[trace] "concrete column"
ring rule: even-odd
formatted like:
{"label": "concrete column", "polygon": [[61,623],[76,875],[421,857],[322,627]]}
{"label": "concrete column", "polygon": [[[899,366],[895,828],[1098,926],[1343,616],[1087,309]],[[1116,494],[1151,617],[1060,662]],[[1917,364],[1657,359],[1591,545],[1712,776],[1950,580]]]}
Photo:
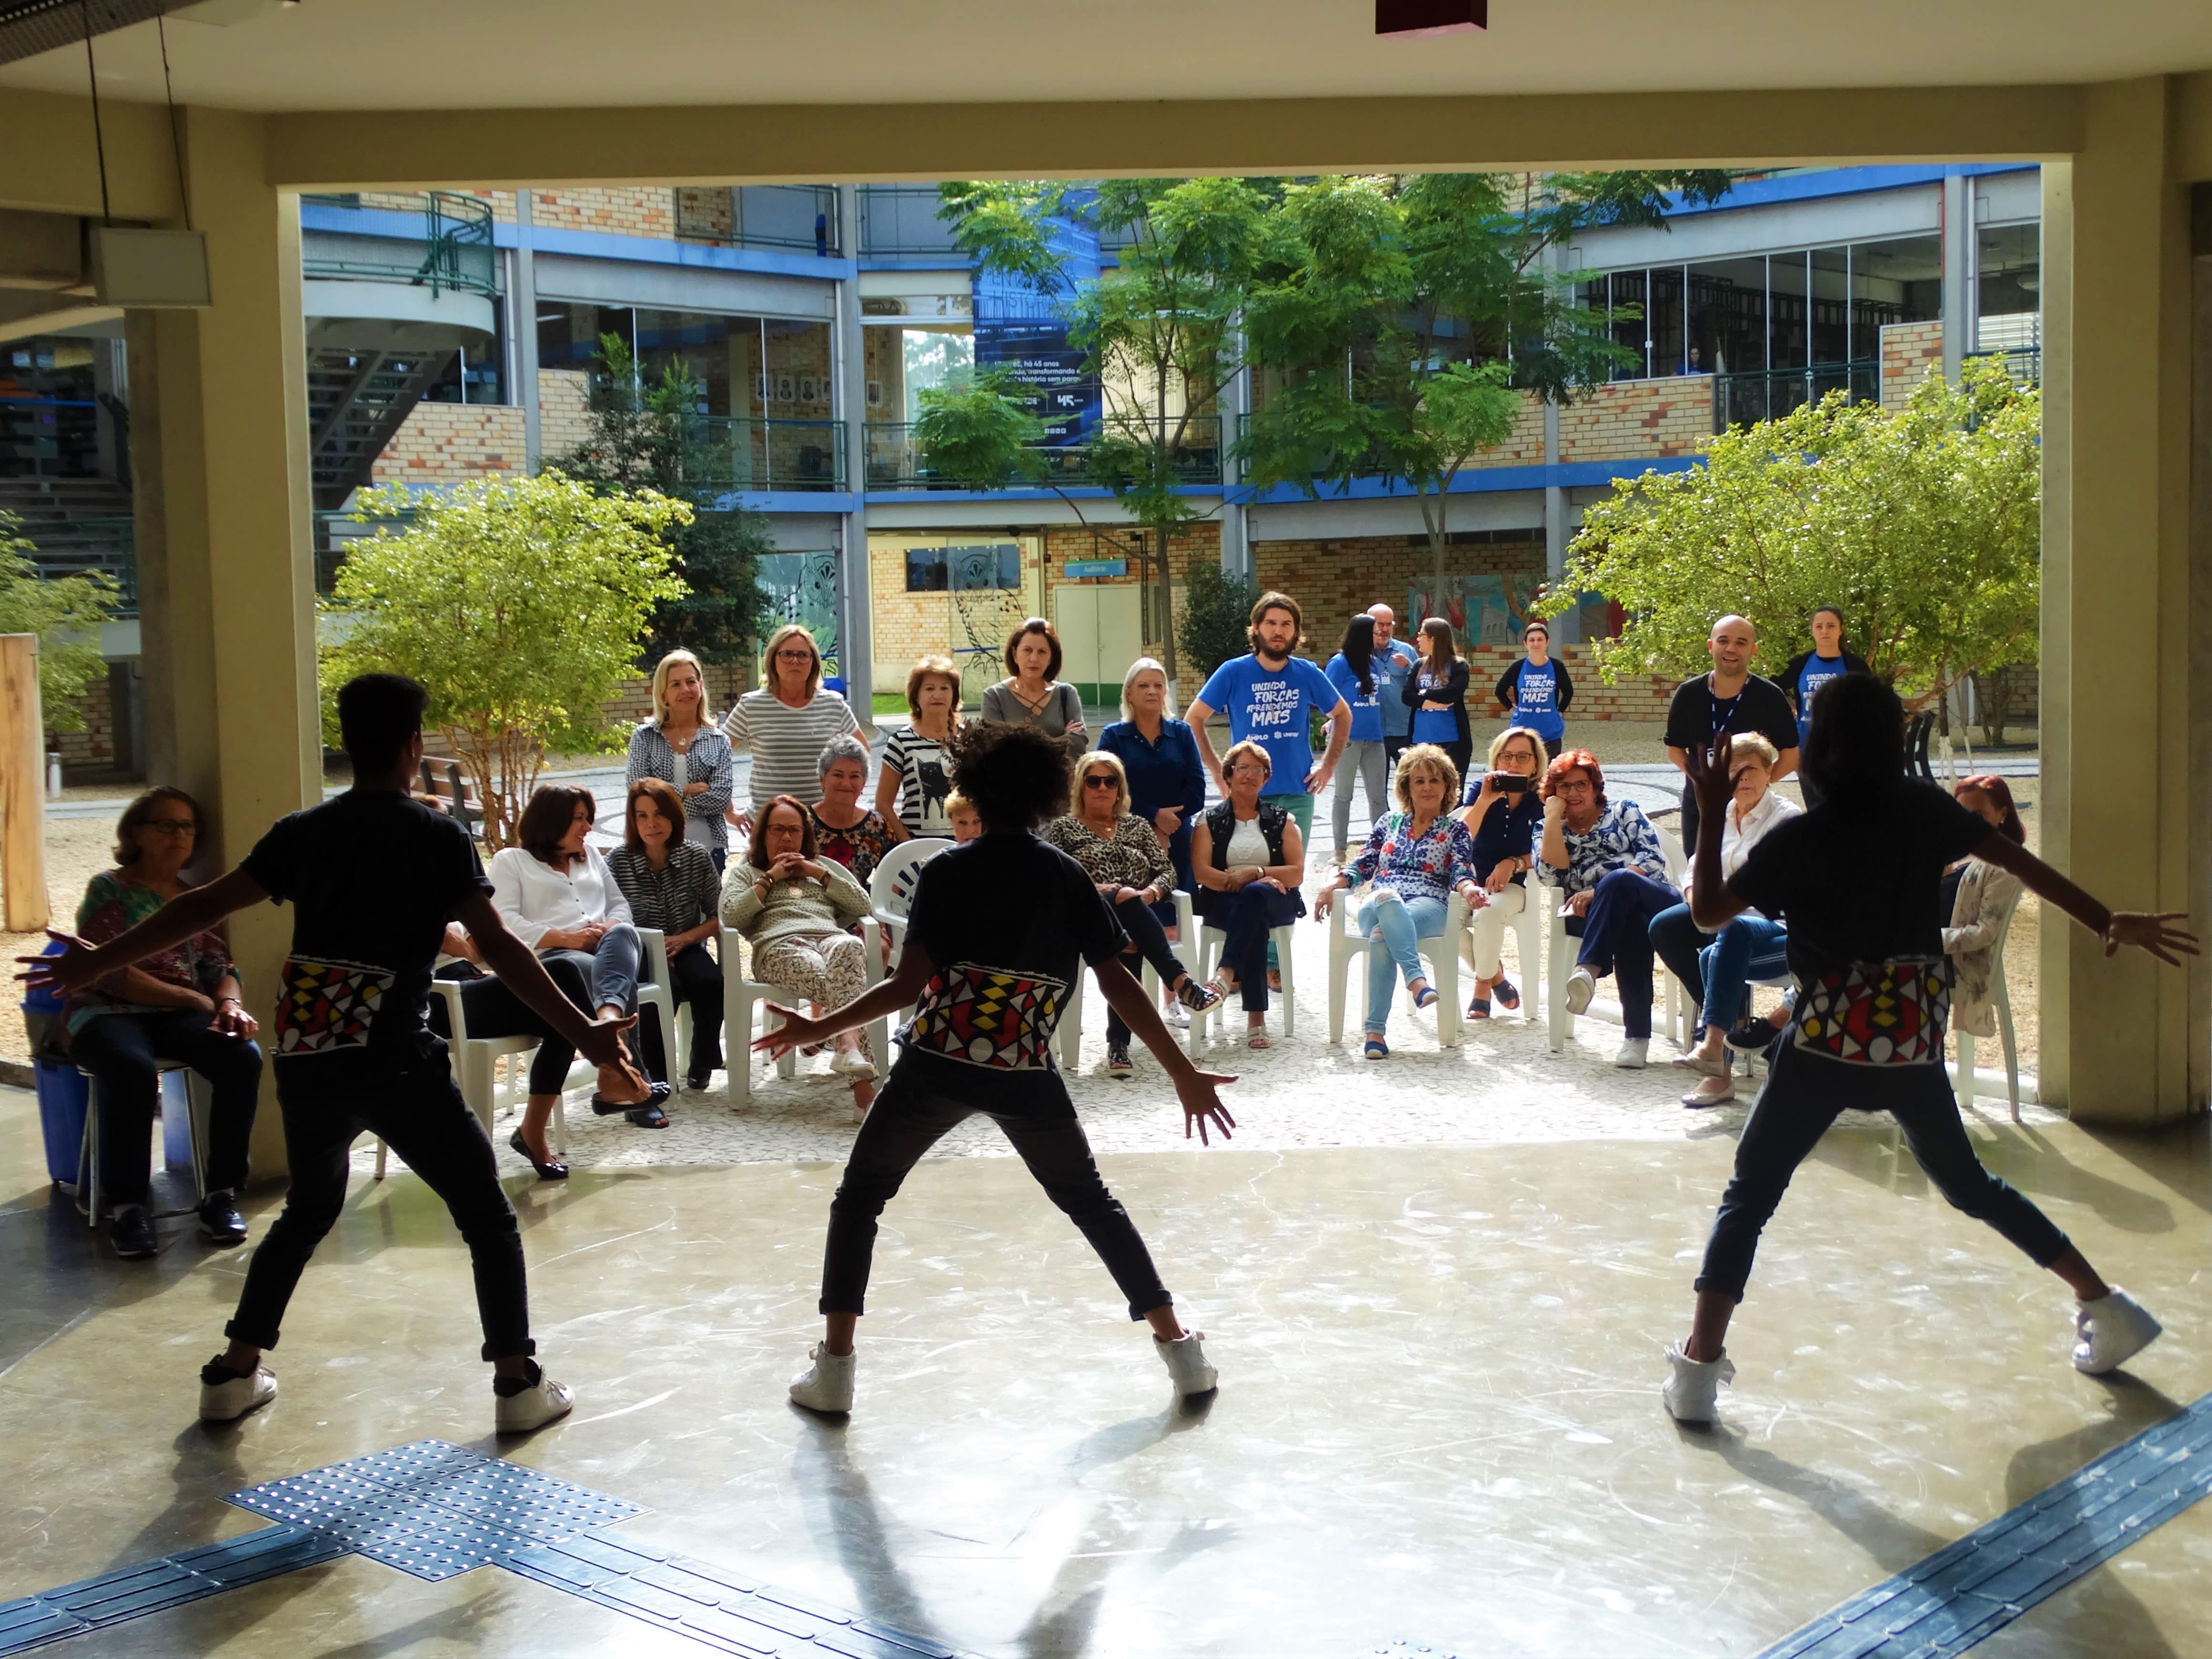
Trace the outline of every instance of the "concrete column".
{"label": "concrete column", "polygon": [[[846,483],[853,505],[841,523],[841,666],[852,706],[864,726],[872,726],[872,665],[870,576],[866,503],[866,366],[858,276],[836,284],[837,410],[845,425]],[[860,252],[857,186],[843,184],[837,187],[839,250],[846,258],[857,260]]]}
{"label": "concrete column", "polygon": [[[1547,583],[1558,583],[1565,574],[1568,534],[1566,490],[1563,486],[1547,483],[1544,492]],[[1559,405],[1547,398],[1543,410],[1544,458],[1547,469],[1560,465]],[[1569,611],[1551,621],[1554,645],[1577,642],[1579,632],[1578,612]]]}
{"label": "concrete column", "polygon": [[[2085,94],[2085,146],[2070,162],[2044,168],[2045,356],[2042,756],[2045,856],[2114,908],[2195,910],[2194,927],[2204,929],[2203,873],[2212,858],[2212,825],[2191,806],[2201,771],[2204,660],[2191,659],[2192,599],[2201,605],[2206,576],[2189,558],[2190,292],[2185,190],[2169,175],[2166,145],[2170,86],[2159,78],[2090,87]],[[2041,943],[2041,1091],[2083,1121],[2151,1126],[2205,1106],[2205,1056],[2190,1043],[2205,999],[2204,971],[2169,969],[2137,952],[2107,961],[2097,939],[2045,907]],[[2130,787],[2114,787],[2109,760],[2116,735],[2142,757]]]}
{"label": "concrete column", "polygon": [[[1220,562],[1224,574],[1232,577],[1249,577],[1254,568],[1247,509],[1243,501],[1243,467],[1231,452],[1242,432],[1243,418],[1251,408],[1250,368],[1241,368],[1224,386],[1218,401],[1223,428],[1222,436],[1224,501],[1220,515]],[[1243,345],[1240,331],[1235,349],[1241,352]]]}
{"label": "concrete column", "polygon": [[[297,198],[264,185],[262,125],[254,116],[191,109],[184,113],[185,158],[198,227],[206,232],[214,304],[206,310],[131,313],[126,322],[131,355],[143,663],[147,687],[149,779],[183,786],[209,811],[213,836],[198,868],[210,875],[234,863],[276,817],[320,799],[321,767]],[[289,939],[290,915],[264,905],[233,919],[229,936],[251,1008],[266,1020]],[[268,1073],[252,1149],[257,1176],[283,1170],[283,1140],[271,1074]]]}
{"label": "concrete column", "polygon": [[1963,356],[1970,355],[1974,346],[1972,307],[1976,247],[1972,178],[1949,175],[1942,182],[1941,301],[1943,324],[1942,366],[1946,382],[1957,383]]}
{"label": "concrete column", "polygon": [[516,191],[517,246],[514,253],[514,279],[509,297],[509,323],[515,381],[514,398],[524,410],[526,468],[534,473],[542,463],[543,447],[538,380],[538,351],[532,222],[532,192],[526,188]]}

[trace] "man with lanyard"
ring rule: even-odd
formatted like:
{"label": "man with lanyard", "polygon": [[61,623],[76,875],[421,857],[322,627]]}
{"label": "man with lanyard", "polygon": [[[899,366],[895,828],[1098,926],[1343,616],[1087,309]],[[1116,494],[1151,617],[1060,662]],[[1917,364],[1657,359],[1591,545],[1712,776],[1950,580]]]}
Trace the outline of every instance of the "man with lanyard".
{"label": "man with lanyard", "polygon": [[1533,732],[1543,744],[1547,763],[1557,757],[1564,740],[1564,714],[1573,697],[1573,684],[1564,665],[1550,659],[1548,627],[1540,621],[1531,620],[1523,630],[1524,659],[1507,668],[1493,692],[1497,704],[1507,713],[1509,726]]}
{"label": "man with lanyard", "polygon": [[1395,611],[1386,604],[1377,603],[1367,611],[1374,623],[1374,641],[1370,669],[1376,690],[1383,736],[1386,775],[1393,775],[1399,756],[1408,744],[1413,710],[1402,699],[1401,688],[1418,666],[1415,654],[1405,643],[1395,641]]}
{"label": "man with lanyard", "polygon": [[[1823,605],[1814,611],[1809,626],[1814,647],[1792,658],[1784,672],[1781,684],[1796,702],[1800,747],[1809,732],[1813,702],[1821,686],[1846,674],[1870,672],[1867,662],[1844,646],[1844,617],[1838,607]],[[1801,772],[1800,785],[1808,808],[1819,804],[1818,791]]]}
{"label": "man with lanyard", "polygon": [[[1316,793],[1327,786],[1351,733],[1351,708],[1318,665],[1291,654],[1303,632],[1302,611],[1288,595],[1273,591],[1263,593],[1252,609],[1249,635],[1254,651],[1218,665],[1185,713],[1215,789],[1225,796],[1226,787],[1206,726],[1216,709],[1226,711],[1232,742],[1255,741],[1267,750],[1273,769],[1261,795],[1297,818],[1304,839],[1310,842]],[[1311,714],[1324,712],[1331,723],[1328,746],[1318,766],[1315,764],[1309,733]]]}
{"label": "man with lanyard", "polygon": [[[1778,782],[1795,770],[1799,760],[1799,736],[1796,714],[1780,687],[1748,670],[1758,645],[1755,626],[1745,617],[1729,614],[1715,623],[1706,645],[1714,669],[1680,684],[1671,698],[1664,738],[1668,760],[1687,776],[1689,752],[1705,753],[1721,732],[1761,733],[1774,744],[1779,757],[1771,772],[1771,782]],[[1686,781],[1681,797],[1681,832],[1685,848],[1696,844],[1698,805],[1693,787]]]}

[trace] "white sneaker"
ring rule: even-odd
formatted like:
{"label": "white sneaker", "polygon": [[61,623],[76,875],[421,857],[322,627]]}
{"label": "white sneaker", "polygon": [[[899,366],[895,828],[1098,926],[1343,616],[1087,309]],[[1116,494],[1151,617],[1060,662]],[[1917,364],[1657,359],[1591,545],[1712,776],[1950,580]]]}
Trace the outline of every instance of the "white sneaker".
{"label": "white sneaker", "polygon": [[1218,1370],[1206,1358],[1202,1347],[1202,1333],[1188,1330],[1182,1338],[1170,1341],[1154,1337],[1154,1346],[1169,1370],[1178,1395],[1185,1397],[1212,1392],[1218,1386]]}
{"label": "white sneaker", "polygon": [[1681,1104],[1687,1109],[1702,1109],[1731,1102],[1736,1097],[1733,1077],[1724,1075],[1704,1077],[1696,1086],[1680,1097]]}
{"label": "white sneaker", "polygon": [[1735,1369],[1724,1350],[1719,1358],[1709,1363],[1690,1360],[1679,1342],[1666,1351],[1672,1373],[1662,1389],[1662,1401],[1668,1413],[1677,1421],[1689,1425],[1710,1425],[1716,1417],[1717,1387],[1735,1380]]}
{"label": "white sneaker", "polygon": [[810,1351],[811,1366],[789,1385],[789,1396],[793,1402],[812,1411],[833,1413],[849,1413],[853,1405],[856,1354],[831,1355],[823,1343],[816,1343]]}
{"label": "white sneaker", "polygon": [[1190,1024],[1189,1012],[1179,1003],[1170,1001],[1162,1011],[1162,1018],[1170,1028],[1187,1030]]}
{"label": "white sneaker", "polygon": [[852,1080],[872,1080],[877,1075],[876,1067],[859,1048],[838,1049],[831,1058],[830,1069],[835,1073]]}
{"label": "white sneaker", "polygon": [[2113,1285],[2106,1297],[2077,1304],[2077,1333],[2079,1339],[2073,1350],[2074,1367],[2085,1374],[2100,1375],[2112,1371],[2162,1334],[2161,1323],[2125,1291]]}
{"label": "white sneaker", "polygon": [[515,1395],[495,1395],[495,1431],[500,1433],[521,1433],[535,1430],[569,1414],[574,1404],[573,1390],[554,1380],[538,1365],[536,1380]]}
{"label": "white sneaker", "polygon": [[1626,1039],[1613,1058],[1613,1063],[1615,1066],[1628,1069],[1644,1069],[1647,1066],[1649,1039]]}
{"label": "white sneaker", "polygon": [[1586,1012],[1595,996],[1595,979],[1585,968],[1577,966],[1571,973],[1565,985],[1565,1001],[1570,1013],[1579,1017]]}
{"label": "white sneaker", "polygon": [[[258,1366],[251,1376],[240,1376],[220,1365],[220,1357],[203,1370],[198,1415],[203,1421],[231,1422],[272,1401],[278,1392],[277,1377],[264,1366]],[[210,1373],[222,1372],[222,1381],[209,1382]]]}

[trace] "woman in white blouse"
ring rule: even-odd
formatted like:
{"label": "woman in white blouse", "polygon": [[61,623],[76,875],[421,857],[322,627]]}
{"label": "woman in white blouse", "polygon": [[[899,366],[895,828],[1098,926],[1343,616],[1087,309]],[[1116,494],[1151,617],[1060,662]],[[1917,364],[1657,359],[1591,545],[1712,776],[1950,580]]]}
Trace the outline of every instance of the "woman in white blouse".
{"label": "woman in white blouse", "polygon": [[[588,790],[549,784],[535,791],[518,824],[519,844],[495,854],[489,867],[495,905],[510,931],[549,964],[563,958],[577,970],[589,994],[586,1008],[618,1019],[635,1012],[641,949],[629,903],[603,856],[587,843],[597,806]],[[567,1073],[565,1047],[549,1038],[533,1067],[533,1086],[518,1134],[523,1152],[542,1175],[559,1167],[549,1157],[544,1132],[559,1091],[537,1092],[536,1082]],[[602,1068],[592,1109],[603,1113],[626,1111],[642,1127],[665,1127],[661,1104],[671,1092],[665,1080],[649,1080],[644,1092],[617,1067]],[[574,995],[573,981],[556,975]]]}

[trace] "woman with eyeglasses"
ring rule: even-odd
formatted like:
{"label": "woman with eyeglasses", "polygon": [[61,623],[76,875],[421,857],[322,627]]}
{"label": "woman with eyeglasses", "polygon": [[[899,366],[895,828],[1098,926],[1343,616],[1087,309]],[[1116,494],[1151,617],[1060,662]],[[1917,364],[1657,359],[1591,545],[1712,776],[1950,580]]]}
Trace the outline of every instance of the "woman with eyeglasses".
{"label": "woman with eyeglasses", "polygon": [[[1140,953],[1185,1009],[1202,1012],[1219,1002],[1218,994],[1194,981],[1174,953],[1154,908],[1175,890],[1175,869],[1152,823],[1129,811],[1129,790],[1125,769],[1116,754],[1103,751],[1088,757],[1079,769],[1074,811],[1047,823],[1042,837],[1077,860],[1118,917],[1132,941],[1131,951]],[[1131,1074],[1130,1027],[1109,1005],[1107,1024],[1108,1075],[1123,1079]]]}
{"label": "woman with eyeglasses", "polygon": [[1304,869],[1304,850],[1297,822],[1287,808],[1266,800],[1261,793],[1273,769],[1267,747],[1249,738],[1231,746],[1222,758],[1226,797],[1200,816],[1194,832],[1192,853],[1195,913],[1225,933],[1212,989],[1222,995],[1238,989],[1247,1018],[1247,1047],[1261,1050],[1272,1045],[1264,1026],[1270,988],[1267,957],[1272,931],[1306,914],[1301,887]]}
{"label": "woman with eyeglasses", "polygon": [[1633,800],[1607,801],[1601,769],[1590,751],[1577,749],[1560,754],[1547,768],[1541,787],[1543,813],[1539,854],[1540,879],[1564,890],[1566,933],[1581,939],[1577,964],[1564,986],[1569,1012],[1580,1016],[1594,998],[1596,978],[1613,975],[1622,1014],[1624,1041],[1613,1062],[1624,1068],[1641,1069],[1647,1065],[1653,996],[1654,951],[1649,932],[1652,918],[1682,902],[1680,891],[1671,884],[1656,830]]}
{"label": "woman with eyeglasses", "polygon": [[739,697],[721,727],[733,750],[751,755],[747,811],[732,804],[726,820],[742,833],[750,833],[754,814],[772,799],[785,794],[801,800],[811,799],[817,779],[817,762],[831,738],[857,732],[860,725],[846,698],[822,687],[822,659],[810,630],[799,623],[786,623],[771,633],[764,653],[762,687]]}
{"label": "woman with eyeglasses", "polygon": [[[159,1095],[158,1060],[179,1060],[209,1081],[211,1097],[205,1192],[198,1210],[199,1231],[207,1242],[226,1248],[244,1243],[247,1231],[234,1200],[245,1180],[263,1059],[221,927],[213,927],[70,995],[64,1007],[72,1060],[94,1077],[100,1118],[101,1188],[113,1211],[110,1236],[119,1255],[137,1260],[155,1255],[158,1244],[148,1206],[151,1127]],[[118,823],[114,868],[93,876],[76,915],[76,934],[94,946],[116,939],[190,890],[181,873],[194,860],[204,831],[204,816],[192,798],[178,788],[158,786],[131,801]]]}

